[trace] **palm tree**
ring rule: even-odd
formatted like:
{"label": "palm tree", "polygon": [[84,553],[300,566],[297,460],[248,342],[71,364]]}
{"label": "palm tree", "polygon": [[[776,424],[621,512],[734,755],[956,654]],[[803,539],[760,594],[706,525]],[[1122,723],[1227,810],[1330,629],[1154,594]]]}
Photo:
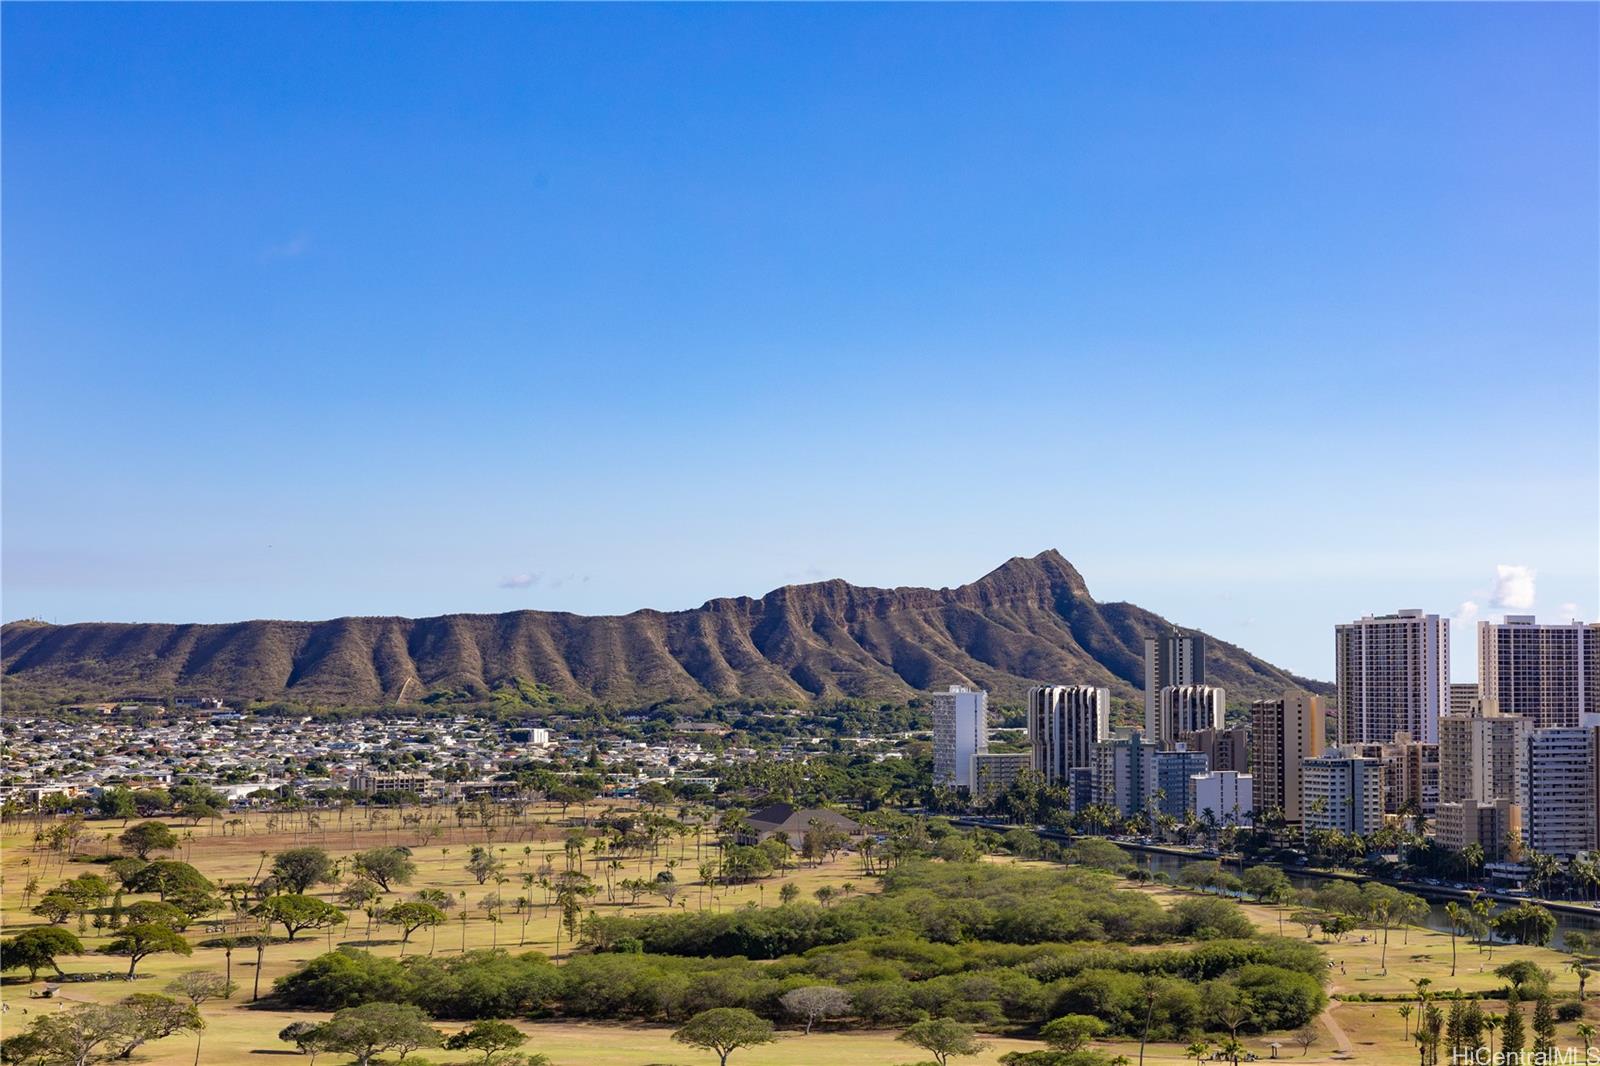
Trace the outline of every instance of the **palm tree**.
{"label": "palm tree", "polygon": [[1197,1065],[1207,1056],[1210,1050],[1210,1046],[1208,1042],[1202,1039],[1189,1044],[1185,1051],[1185,1057],[1194,1059]]}
{"label": "palm tree", "polygon": [[1583,1040],[1586,1054],[1586,1058],[1592,1048],[1596,1032],[1596,1028],[1592,1023],[1586,1022],[1580,1022],[1576,1027],[1575,1031],[1577,1036]]}
{"label": "palm tree", "polygon": [[1456,941],[1465,913],[1455,901],[1445,903],[1445,910],[1449,920],[1452,955],[1451,976],[1455,978],[1457,970],[1457,964]]}
{"label": "palm tree", "polygon": [[1574,958],[1567,963],[1567,968],[1573,971],[1578,981],[1578,996],[1580,1003],[1585,999],[1588,970],[1587,960],[1580,958]]}
{"label": "palm tree", "polygon": [[1412,1005],[1404,1004],[1398,1007],[1398,1012],[1403,1021],[1403,1033],[1408,1040],[1410,1035],[1409,1026],[1409,1018],[1413,1011]]}
{"label": "palm tree", "polygon": [[1491,1062],[1495,1061],[1493,1042],[1494,1042],[1494,1034],[1501,1026],[1503,1019],[1500,1015],[1489,1013],[1484,1016],[1483,1023],[1488,1040],[1489,1059]]}

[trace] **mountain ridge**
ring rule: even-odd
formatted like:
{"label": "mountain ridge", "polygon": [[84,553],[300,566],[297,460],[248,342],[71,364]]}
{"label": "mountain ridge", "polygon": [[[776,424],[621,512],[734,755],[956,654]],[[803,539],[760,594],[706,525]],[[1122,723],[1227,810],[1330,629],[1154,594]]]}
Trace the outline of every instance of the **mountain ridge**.
{"label": "mountain ridge", "polygon": [[[864,697],[901,700],[951,683],[984,686],[1001,702],[1019,701],[1032,683],[1091,683],[1131,700],[1142,690],[1142,638],[1176,627],[1136,604],[1095,602],[1081,574],[1057,550],[1014,558],[973,582],[952,588],[855,586],[840,579],[782,586],[760,597],[720,597],[683,611],[638,610],[625,615],[595,616],[526,610],[499,614],[449,614],[415,620],[396,616],[350,616],[317,622],[261,620],[217,624],[12,622],[0,629],[0,667],[8,685],[114,693],[134,690],[155,695],[215,695],[233,699],[286,699],[360,705],[392,703],[446,690],[482,695],[507,682],[536,682],[568,700],[639,705],[671,699]],[[1241,700],[1280,693],[1288,687],[1326,693],[1330,686],[1283,671],[1236,646],[1207,635],[1207,678]]]}

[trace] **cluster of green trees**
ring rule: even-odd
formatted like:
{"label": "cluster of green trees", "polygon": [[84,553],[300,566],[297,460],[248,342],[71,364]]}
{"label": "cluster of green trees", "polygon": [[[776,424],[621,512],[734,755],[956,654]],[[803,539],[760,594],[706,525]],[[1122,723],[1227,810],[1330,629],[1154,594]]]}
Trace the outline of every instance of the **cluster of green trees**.
{"label": "cluster of green trees", "polygon": [[[278,982],[273,994],[285,1006],[329,1010],[380,1002],[408,1004],[438,1018],[563,1017],[676,1021],[722,1006],[742,1009],[766,1020],[852,1017],[872,1026],[905,1026],[929,1017],[982,1026],[1036,1026],[1066,1014],[1096,1016],[1112,1034],[1180,1037],[1225,1027],[1234,1033],[1302,1026],[1322,1009],[1324,963],[1316,947],[1289,939],[1256,937],[1235,902],[1219,898],[1188,898],[1167,912],[1144,895],[1119,889],[1105,874],[1080,869],[1045,870],[960,863],[912,862],[887,873],[883,895],[844,901],[831,907],[793,901],[774,908],[629,918],[590,917],[581,924],[583,951],[557,967],[542,955],[480,951],[445,957],[382,958],[351,948],[324,954]],[[1207,942],[1155,950],[1132,949],[1181,939]]]}
{"label": "cluster of green trees", "polygon": [[174,978],[165,989],[170,994],[134,993],[110,1004],[74,1003],[35,1017],[27,1029],[0,1042],[0,1061],[35,1066],[84,1065],[94,1061],[130,1058],[134,1051],[145,1044],[185,1032],[196,1034],[196,1062],[200,1061],[200,1043],[205,1025],[199,1009],[206,1001],[230,996],[235,988],[221,975],[197,970]]}

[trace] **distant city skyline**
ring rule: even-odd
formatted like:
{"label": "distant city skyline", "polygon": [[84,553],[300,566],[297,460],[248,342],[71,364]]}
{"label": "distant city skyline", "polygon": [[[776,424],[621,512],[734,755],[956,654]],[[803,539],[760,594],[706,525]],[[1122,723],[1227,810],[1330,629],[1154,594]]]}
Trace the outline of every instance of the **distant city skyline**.
{"label": "distant city skyline", "polygon": [[1335,624],[1412,607],[1452,618],[1452,677],[1475,677],[1474,622],[1511,613],[1553,622],[1600,615],[1600,459],[1596,422],[1600,305],[1600,10],[1591,5],[763,7],[329,7],[8,5],[0,10],[4,120],[3,618],[210,622],[542,609],[596,614],[674,608],[833,576],[866,585],[963,585],[1014,556],[1059,548],[1101,600],[1129,600],[1311,677],[1333,679]]}

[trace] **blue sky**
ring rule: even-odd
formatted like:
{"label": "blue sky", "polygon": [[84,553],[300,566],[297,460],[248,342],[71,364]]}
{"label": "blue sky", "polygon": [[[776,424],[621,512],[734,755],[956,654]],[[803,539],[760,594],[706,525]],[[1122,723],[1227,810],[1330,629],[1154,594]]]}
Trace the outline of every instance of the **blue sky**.
{"label": "blue sky", "polygon": [[[1330,677],[1334,622],[1408,606],[1487,617],[1530,598],[1496,566],[1531,569],[1537,613],[1597,613],[1597,348],[1600,10],[1593,5],[1043,6],[46,6],[4,6],[4,617],[189,621],[545,608],[593,612],[676,607],[832,575],[867,584],[959,585],[1014,555],[1059,547],[1102,599],[1130,599],[1316,676]],[[1456,673],[1471,677],[1470,644],[1459,642]]]}

